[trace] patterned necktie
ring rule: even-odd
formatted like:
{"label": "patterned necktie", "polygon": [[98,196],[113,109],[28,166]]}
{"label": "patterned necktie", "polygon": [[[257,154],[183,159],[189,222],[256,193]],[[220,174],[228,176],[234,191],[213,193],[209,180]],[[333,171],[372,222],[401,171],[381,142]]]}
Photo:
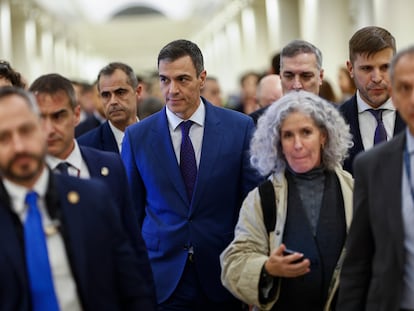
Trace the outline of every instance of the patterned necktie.
{"label": "patterned necktie", "polygon": [[60,162],[56,167],[56,169],[55,170],[62,175],[68,176],[69,174],[68,168],[70,167],[70,164],[66,162]]}
{"label": "patterned necktie", "polygon": [[32,300],[32,311],[58,311],[59,309],[57,298],[54,288],[51,270],[49,261],[45,235],[43,228],[41,216],[37,204],[37,193],[33,191],[27,193],[25,201],[28,207],[27,216],[24,225],[25,253],[26,257],[26,263]]}
{"label": "patterned necktie", "polygon": [[368,110],[375,118],[377,122],[377,126],[375,130],[374,139],[374,145],[387,140],[387,135],[382,118],[382,114],[385,109],[375,109],[377,110],[372,109],[368,109]]}
{"label": "patterned necktie", "polygon": [[181,172],[186,188],[188,197],[190,202],[192,198],[194,187],[197,175],[197,167],[194,149],[191,140],[189,136],[189,131],[193,123],[192,121],[185,121],[180,124],[182,135],[182,139],[180,153],[180,168]]}

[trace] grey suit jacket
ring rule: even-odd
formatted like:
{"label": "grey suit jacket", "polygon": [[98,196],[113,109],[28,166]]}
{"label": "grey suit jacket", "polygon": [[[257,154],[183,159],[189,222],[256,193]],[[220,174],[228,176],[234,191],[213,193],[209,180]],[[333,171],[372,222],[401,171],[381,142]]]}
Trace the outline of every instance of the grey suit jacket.
{"label": "grey suit jacket", "polygon": [[403,230],[401,189],[402,185],[403,154],[406,138],[405,130],[388,142],[373,148],[357,156],[354,163],[355,184],[354,189],[354,216],[347,242],[347,253],[342,270],[337,310],[347,310],[351,311],[364,310],[386,311],[399,310],[400,306],[405,253],[404,248],[404,234]]}

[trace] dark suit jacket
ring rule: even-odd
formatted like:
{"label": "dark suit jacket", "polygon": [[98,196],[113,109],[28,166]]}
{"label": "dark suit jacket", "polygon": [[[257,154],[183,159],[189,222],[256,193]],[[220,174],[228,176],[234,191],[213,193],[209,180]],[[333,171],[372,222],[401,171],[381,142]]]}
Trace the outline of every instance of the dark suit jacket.
{"label": "dark suit jacket", "polygon": [[152,273],[145,244],[142,237],[137,215],[132,205],[130,192],[128,187],[128,183],[123,163],[119,154],[112,152],[108,152],[84,146],[80,146],[81,155],[87,166],[91,177],[99,179],[107,185],[112,197],[117,205],[120,209],[121,219],[125,229],[132,242],[133,246],[137,253],[141,266],[141,271],[147,283],[148,288],[153,290],[154,301],[155,299],[155,291]]}
{"label": "dark suit jacket", "polygon": [[87,146],[106,151],[109,151],[119,153],[119,149],[114,135],[109,125],[109,121],[105,121],[101,125],[78,137],[77,140],[79,144]]}
{"label": "dark suit jacket", "polygon": [[[358,108],[356,94],[354,96],[342,104],[339,108],[339,110],[343,116],[346,122],[349,124],[351,133],[353,137],[353,141],[354,145],[350,148],[349,152],[349,156],[345,160],[343,165],[344,169],[353,174],[353,163],[355,156],[359,153],[364,150],[360,129],[358,117]],[[396,116],[393,135],[395,135],[405,128],[405,124],[396,110]]]}
{"label": "dark suit jacket", "polygon": [[75,137],[78,137],[87,132],[97,127],[102,123],[94,114],[87,116],[87,118],[78,124],[75,128]]}
{"label": "dark suit jacket", "polygon": [[133,201],[142,222],[142,234],[147,246],[154,275],[158,302],[163,302],[171,295],[180,279],[188,256],[187,246],[190,241],[194,248],[195,266],[205,292],[210,299],[217,301],[223,301],[232,297],[221,285],[219,255],[234,237],[234,227],[237,221],[241,203],[247,193],[259,183],[258,174],[250,167],[248,148],[254,125],[250,117],[232,110],[216,107],[204,100],[206,111],[204,132],[199,169],[192,202],[188,200],[184,184],[173,148],[165,109],[127,128],[123,144],[122,155],[133,194]]}
{"label": "dark suit jacket", "polygon": [[[47,208],[52,218],[60,220],[60,231],[63,237],[70,265],[77,287],[78,293],[83,310],[155,310],[151,294],[148,290],[140,272],[140,264],[122,227],[118,212],[114,205],[106,185],[96,180],[84,180],[72,177],[51,174],[46,199]],[[29,288],[25,264],[22,225],[18,217],[11,209],[8,196],[2,183],[0,186],[0,311],[31,311],[31,306]],[[73,193],[77,193],[79,200],[73,200]]]}
{"label": "dark suit jacket", "polygon": [[341,273],[338,306],[338,310],[356,311],[360,310],[385,311],[399,310],[400,306],[402,286],[402,277],[404,273],[404,234],[403,230],[401,190],[402,186],[402,166],[403,151],[405,144],[405,130],[388,142],[375,147],[363,153],[356,158],[354,165],[355,178],[354,195],[354,215],[347,242],[347,253]]}
{"label": "dark suit jacket", "polygon": [[271,105],[267,106],[266,106],[255,111],[248,115],[253,119],[255,125],[257,126],[258,119],[264,114],[269,107]]}

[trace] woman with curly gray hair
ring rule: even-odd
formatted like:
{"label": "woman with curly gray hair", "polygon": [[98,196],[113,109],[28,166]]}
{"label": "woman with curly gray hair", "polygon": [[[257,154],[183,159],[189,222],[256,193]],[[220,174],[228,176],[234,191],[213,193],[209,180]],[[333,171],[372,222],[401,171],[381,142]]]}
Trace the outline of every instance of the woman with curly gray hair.
{"label": "woman with curly gray hair", "polygon": [[221,255],[222,273],[222,282],[236,297],[260,310],[329,310],[334,304],[335,295],[339,282],[338,276],[344,253],[344,244],[352,217],[353,177],[342,169],[342,164],[352,143],[349,128],[335,107],[316,95],[302,91],[287,94],[271,105],[267,112],[258,120],[258,127],[251,141],[251,164],[264,176],[268,176],[268,181],[273,189],[276,203],[276,225],[268,232],[261,203],[263,199],[259,193],[259,187],[250,192],[243,203],[235,233],[235,238]]}

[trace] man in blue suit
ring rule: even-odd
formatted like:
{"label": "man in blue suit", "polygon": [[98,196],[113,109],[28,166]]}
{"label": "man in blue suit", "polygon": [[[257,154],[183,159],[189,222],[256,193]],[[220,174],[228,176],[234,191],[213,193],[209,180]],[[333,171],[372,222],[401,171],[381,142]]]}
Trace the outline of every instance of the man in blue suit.
{"label": "man in blue suit", "polygon": [[[155,310],[152,294],[140,270],[141,265],[124,230],[116,207],[106,185],[98,180],[88,180],[53,174],[45,163],[46,146],[46,132],[33,97],[21,88],[3,87],[0,91],[0,172],[2,177],[0,185],[0,273],[2,280],[0,284],[0,310],[23,310],[79,310]],[[25,196],[35,199],[25,204]],[[33,233],[38,238],[33,249]],[[47,303],[52,302],[55,308]],[[43,271],[39,276],[38,270]],[[43,308],[36,308],[44,304]]]}
{"label": "man in blue suit", "polygon": [[[119,154],[111,152],[107,152],[84,146],[79,146],[74,138],[75,128],[79,121],[80,113],[80,105],[76,102],[74,88],[69,80],[58,74],[47,74],[37,78],[29,88],[35,94],[40,112],[46,129],[48,150],[46,161],[50,168],[56,172],[61,173],[60,168],[63,162],[68,166],[65,173],[79,178],[96,178],[101,180],[107,185],[114,200],[121,213],[121,218],[125,228],[141,261],[141,271],[146,279],[149,290],[153,287],[153,279],[146,249],[141,234],[135,211],[132,206],[125,169]],[[155,288],[153,288],[154,299],[155,301]]]}
{"label": "man in blue suit", "polygon": [[114,62],[107,65],[99,72],[97,80],[98,82],[97,86],[107,119],[104,123],[88,132],[78,137],[77,139],[80,145],[90,146],[97,149],[119,153],[121,150],[121,145],[126,127],[137,122],[137,104],[142,92],[142,85],[139,84],[135,74],[131,67],[123,63]]}
{"label": "man in blue suit", "polygon": [[[178,40],[170,43],[161,50],[158,57],[158,66],[161,89],[166,102],[164,109],[126,129],[121,155],[125,163],[135,205],[142,225],[142,234],[147,246],[155,280],[159,310],[240,310],[241,304],[221,285],[219,255],[232,239],[241,204],[245,196],[260,181],[257,173],[250,167],[248,149],[254,125],[250,117],[228,109],[216,107],[199,96],[206,79],[202,54],[196,44],[186,40]],[[190,122],[189,136],[182,132],[184,121]],[[189,172],[197,174],[192,182],[187,179]],[[192,162],[191,171],[182,168]]]}

